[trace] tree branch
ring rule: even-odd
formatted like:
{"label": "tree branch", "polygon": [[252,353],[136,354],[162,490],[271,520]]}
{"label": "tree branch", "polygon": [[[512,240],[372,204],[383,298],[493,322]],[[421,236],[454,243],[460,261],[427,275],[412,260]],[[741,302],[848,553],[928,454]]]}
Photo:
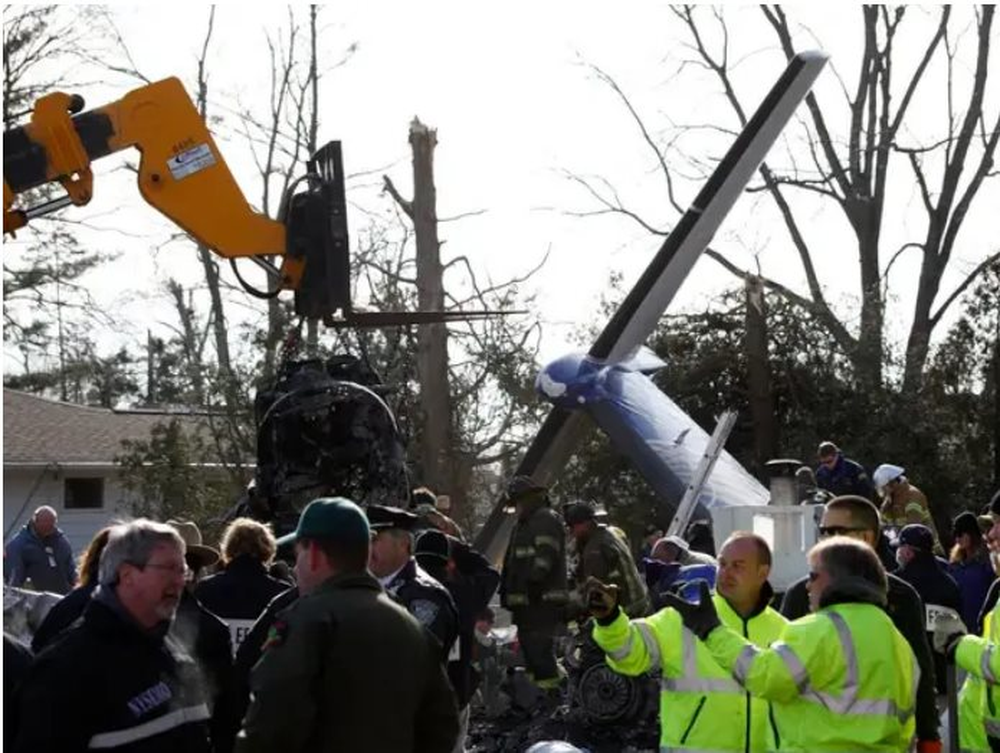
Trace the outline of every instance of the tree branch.
{"label": "tree branch", "polygon": [[992,265],[1000,262],[1000,250],[989,256],[973,269],[948,297],[930,318],[930,324],[931,328],[937,325],[942,317],[949,307],[969,286],[979,275]]}

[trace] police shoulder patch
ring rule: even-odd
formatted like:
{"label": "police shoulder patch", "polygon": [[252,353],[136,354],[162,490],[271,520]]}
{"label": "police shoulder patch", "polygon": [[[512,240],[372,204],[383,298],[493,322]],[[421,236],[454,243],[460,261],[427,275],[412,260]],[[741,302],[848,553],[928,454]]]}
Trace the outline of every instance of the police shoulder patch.
{"label": "police shoulder patch", "polygon": [[283,644],[287,636],[288,630],[288,623],[284,620],[279,619],[274,622],[269,629],[267,636],[262,646],[262,651],[267,651]]}
{"label": "police shoulder patch", "polygon": [[426,627],[432,625],[437,616],[440,608],[435,602],[425,599],[416,599],[410,603],[409,610],[418,621]]}

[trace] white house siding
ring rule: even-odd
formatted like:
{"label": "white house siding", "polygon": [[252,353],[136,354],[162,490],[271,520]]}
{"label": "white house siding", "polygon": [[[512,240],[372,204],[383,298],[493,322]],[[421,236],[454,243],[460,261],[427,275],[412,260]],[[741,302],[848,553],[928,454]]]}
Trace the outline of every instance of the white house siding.
{"label": "white house siding", "polygon": [[[63,466],[46,468],[5,466],[3,476],[3,522],[5,543],[21,529],[36,508],[42,505],[49,505],[57,511],[59,528],[65,533],[73,548],[74,553],[78,555],[86,548],[94,533],[117,517],[126,516],[129,510],[127,494],[121,487],[116,468],[102,468]],[[66,477],[75,478],[100,477],[104,479],[104,507],[99,509],[64,509],[64,481]]]}

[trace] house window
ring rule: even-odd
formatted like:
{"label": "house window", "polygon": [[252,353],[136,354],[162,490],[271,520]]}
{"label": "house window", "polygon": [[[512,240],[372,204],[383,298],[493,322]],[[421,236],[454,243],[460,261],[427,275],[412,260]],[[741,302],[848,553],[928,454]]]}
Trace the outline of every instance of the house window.
{"label": "house window", "polygon": [[104,478],[66,478],[64,484],[64,509],[93,509],[103,507],[104,485]]}

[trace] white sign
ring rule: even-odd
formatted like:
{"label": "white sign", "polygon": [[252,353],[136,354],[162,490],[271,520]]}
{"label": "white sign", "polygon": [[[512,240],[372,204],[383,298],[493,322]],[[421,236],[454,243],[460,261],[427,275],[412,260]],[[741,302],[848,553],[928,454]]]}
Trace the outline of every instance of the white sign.
{"label": "white sign", "polygon": [[943,618],[948,618],[961,621],[961,616],[954,610],[944,606],[927,603],[925,607],[926,631],[933,632],[938,621]]}
{"label": "white sign", "polygon": [[214,156],[208,144],[201,144],[184,151],[171,158],[166,162],[175,180],[180,180],[191,175],[216,164]]}

